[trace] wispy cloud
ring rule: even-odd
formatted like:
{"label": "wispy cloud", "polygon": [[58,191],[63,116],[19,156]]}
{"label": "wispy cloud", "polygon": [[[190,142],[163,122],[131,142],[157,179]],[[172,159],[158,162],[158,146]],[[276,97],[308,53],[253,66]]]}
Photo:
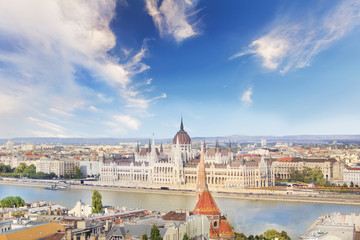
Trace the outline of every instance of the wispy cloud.
{"label": "wispy cloud", "polygon": [[272,70],[279,70],[282,74],[292,69],[310,66],[312,58],[320,52],[328,48],[335,42],[349,34],[352,30],[360,24],[360,2],[356,0],[350,0],[348,1],[342,1],[324,14],[305,19],[286,19],[271,30],[251,43],[248,48],[234,55],[229,59],[232,59],[246,55],[253,54],[261,59],[263,67]]}
{"label": "wispy cloud", "polygon": [[[135,75],[142,73],[151,68],[143,62],[148,53],[147,39],[139,51],[125,51],[127,56],[124,62],[119,62],[118,56],[111,56],[108,52],[116,46],[116,38],[109,25],[115,16],[116,0],[96,0],[50,1],[40,2],[36,0],[23,1],[19,0],[12,1],[0,1],[0,103],[0,121],[7,124],[0,124],[0,137],[8,134],[11,119],[17,118],[18,130],[11,129],[11,136],[37,135],[45,132],[47,137],[52,134],[58,137],[60,129],[64,133],[72,131],[73,137],[82,134],[75,126],[79,121],[88,124],[96,124],[89,118],[90,114],[95,119],[111,118],[113,114],[128,114],[132,109],[145,111],[156,96],[145,96],[141,89],[137,89],[132,80]],[[79,80],[77,75],[78,67],[90,73],[88,78]],[[90,81],[95,81],[111,91],[105,91],[91,86]],[[67,125],[61,125],[60,117]],[[137,129],[129,125],[125,126],[133,130]]]}
{"label": "wispy cloud", "polygon": [[115,132],[124,134],[127,133],[128,130],[137,130],[141,124],[139,120],[129,115],[114,115],[111,121],[103,121],[102,123],[110,127],[111,129],[111,131],[115,131]]}
{"label": "wispy cloud", "polygon": [[253,101],[252,100],[252,95],[253,91],[252,88],[250,88],[242,94],[241,99],[242,104],[244,107],[248,107],[252,105]]}
{"label": "wispy cloud", "polygon": [[178,43],[188,38],[199,34],[199,32],[196,28],[196,24],[192,23],[191,19],[197,12],[195,9],[196,5],[194,1],[188,0],[146,0],[146,7],[149,15],[152,16],[154,23],[158,29],[161,36],[167,35],[171,35]]}

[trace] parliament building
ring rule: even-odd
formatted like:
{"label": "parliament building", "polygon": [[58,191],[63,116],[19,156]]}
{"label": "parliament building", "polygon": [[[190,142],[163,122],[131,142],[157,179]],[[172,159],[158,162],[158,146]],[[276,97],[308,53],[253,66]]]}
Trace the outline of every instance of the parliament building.
{"label": "parliament building", "polygon": [[215,191],[233,192],[239,189],[244,189],[248,187],[255,188],[274,186],[275,180],[271,163],[262,158],[257,161],[253,161],[235,160],[230,145],[227,150],[220,149],[218,141],[214,149],[207,149],[205,143],[203,143],[200,151],[192,149],[192,144],[190,136],[184,129],[183,122],[181,118],[180,130],[176,134],[173,139],[170,153],[165,154],[162,145],[156,147],[154,138],[147,148],[142,148],[138,144],[133,158],[119,161],[102,161],[100,164],[100,182],[104,185],[112,185],[128,187],[134,187],[176,189],[181,190],[195,189],[198,178],[197,174],[199,169],[200,155],[202,152],[204,160],[207,182],[209,189]]}

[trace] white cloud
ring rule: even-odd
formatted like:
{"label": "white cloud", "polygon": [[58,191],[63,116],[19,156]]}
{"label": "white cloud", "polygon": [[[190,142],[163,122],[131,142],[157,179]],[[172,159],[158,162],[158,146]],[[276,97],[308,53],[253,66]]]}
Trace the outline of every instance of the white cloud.
{"label": "white cloud", "polygon": [[[145,97],[142,91],[135,88],[132,80],[133,76],[141,73],[151,68],[142,62],[147,53],[146,39],[139,52],[124,50],[126,57],[125,62],[119,63],[119,57],[109,55],[108,51],[115,47],[116,37],[109,26],[115,15],[116,0],[94,0],[50,1],[32,0],[26,1],[16,0],[10,1],[0,0],[0,114],[0,120],[17,117],[18,130],[12,131],[11,136],[37,135],[47,131],[57,137],[59,133],[55,128],[51,128],[44,122],[49,122],[62,127],[64,132],[68,132],[73,129],[72,135],[81,135],[80,130],[74,127],[79,121],[88,124],[94,124],[90,118],[81,112],[88,112],[95,119],[107,117],[104,111],[96,111],[96,107],[119,104],[116,108],[111,107],[111,112],[120,114],[135,108],[134,113],[139,107],[144,112],[155,96]],[[86,83],[78,81],[76,73],[78,68],[85,69],[91,77],[82,81],[94,81],[105,86],[113,92],[101,90]],[[0,137],[8,134],[8,126],[12,123],[0,124]],[[43,120],[34,121],[33,115],[38,117]],[[63,125],[59,122],[68,123]]]}
{"label": "white cloud", "polygon": [[128,115],[116,115],[115,117],[114,115],[115,122],[121,125],[131,129],[136,130],[138,129],[140,125],[140,121]]}
{"label": "white cloud", "polygon": [[35,123],[35,124],[44,128],[48,130],[53,131],[59,133],[64,133],[64,128],[59,125],[45,121],[31,117],[29,117],[28,120]]}
{"label": "white cloud", "polygon": [[159,31],[161,36],[168,35],[173,36],[176,41],[180,42],[188,38],[199,34],[199,32],[196,28],[195,24],[190,23],[190,17],[196,13],[195,9],[195,5],[192,1],[188,0],[160,0],[161,4],[159,4],[159,0],[146,0],[146,7],[149,15],[152,16],[154,22]]}
{"label": "white cloud", "polygon": [[341,2],[323,15],[315,16],[314,17],[300,20],[292,20],[286,19],[283,24],[279,24],[269,32],[252,42],[247,49],[236,54],[229,59],[231,59],[243,56],[249,54],[253,54],[261,59],[263,67],[273,70],[278,70],[282,73],[285,73],[291,69],[309,66],[313,57],[320,52],[328,48],[335,42],[344,37],[360,24],[360,2],[356,0],[350,0]]}
{"label": "white cloud", "polygon": [[241,101],[243,105],[243,106],[247,107],[251,106],[253,102],[251,97],[252,97],[253,90],[251,89],[253,88],[249,88],[248,90],[243,93],[241,97]]}

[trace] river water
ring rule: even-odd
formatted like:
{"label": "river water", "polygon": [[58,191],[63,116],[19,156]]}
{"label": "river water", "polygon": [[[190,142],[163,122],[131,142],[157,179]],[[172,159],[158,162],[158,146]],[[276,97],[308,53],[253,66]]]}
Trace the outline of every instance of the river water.
{"label": "river water", "polygon": [[[320,216],[333,212],[340,212],[344,214],[354,213],[359,214],[359,207],[354,205],[343,205],[316,203],[299,203],[275,201],[257,200],[244,200],[219,197],[214,199],[218,206],[238,232],[242,232],[247,235],[251,234],[255,235],[260,234],[269,229],[273,228],[279,231],[285,230],[290,235],[292,239],[296,239]],[[131,208],[143,208],[151,210],[166,211],[180,209],[187,209],[192,210],[195,205],[195,196],[189,196],[165,194],[159,194],[139,192],[139,193],[130,192],[100,191],[102,197],[103,205],[120,206],[125,206]],[[46,190],[41,187],[23,186],[10,186],[0,185],[0,199],[9,196],[20,196],[27,202],[32,202],[42,200],[59,204],[71,209],[78,200],[91,205],[92,190],[87,190],[69,189],[65,191],[54,191]]]}

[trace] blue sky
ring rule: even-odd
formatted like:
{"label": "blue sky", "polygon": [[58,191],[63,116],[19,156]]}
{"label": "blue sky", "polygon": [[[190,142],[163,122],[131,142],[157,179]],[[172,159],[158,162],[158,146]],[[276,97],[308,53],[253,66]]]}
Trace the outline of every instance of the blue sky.
{"label": "blue sky", "polygon": [[241,135],[345,134],[360,134],[360,64],[360,2],[355,0],[341,1],[259,1],[151,0],[114,1],[108,0],[77,1],[0,0],[0,138],[25,137],[145,137],[168,138],[173,136],[179,128],[180,116],[184,118],[185,129],[193,137]]}

